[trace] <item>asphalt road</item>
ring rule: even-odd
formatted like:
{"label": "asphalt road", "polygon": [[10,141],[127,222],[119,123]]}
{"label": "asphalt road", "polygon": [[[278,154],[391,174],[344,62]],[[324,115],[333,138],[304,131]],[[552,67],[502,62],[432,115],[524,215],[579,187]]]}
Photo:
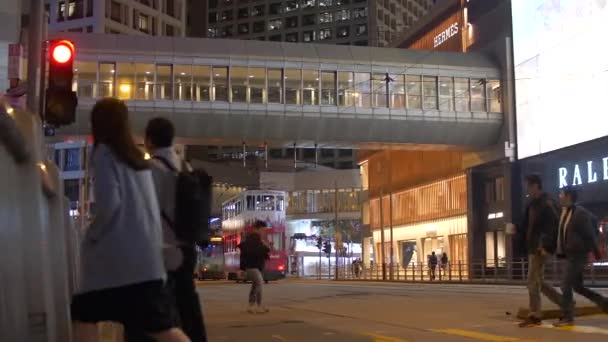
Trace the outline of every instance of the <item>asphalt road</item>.
{"label": "asphalt road", "polygon": [[[577,326],[566,328],[553,328],[549,319],[542,327],[521,329],[517,326],[518,320],[514,317],[519,307],[527,307],[527,295],[524,287],[436,284],[409,284],[332,282],[285,280],[267,285],[264,289],[265,302],[271,311],[266,314],[250,314],[246,312],[249,285],[229,282],[204,282],[199,284],[210,342],[227,342],[231,341],[258,342],[286,341],[295,342],[327,341],[430,342],[491,341],[496,342],[519,341],[590,341],[606,341],[608,333],[608,316],[600,315],[577,318]],[[584,298],[576,298],[578,305],[589,305]],[[555,307],[547,304],[547,308]]]}

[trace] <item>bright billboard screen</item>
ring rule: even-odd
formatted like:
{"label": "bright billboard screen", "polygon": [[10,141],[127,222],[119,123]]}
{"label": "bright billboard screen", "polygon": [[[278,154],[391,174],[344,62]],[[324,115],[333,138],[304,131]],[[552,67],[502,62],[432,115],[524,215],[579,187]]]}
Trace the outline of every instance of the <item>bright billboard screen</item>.
{"label": "bright billboard screen", "polygon": [[512,0],[513,20],[514,66],[515,64],[518,150],[519,157],[524,158],[608,135],[608,44],[606,38],[608,23],[608,0]]}

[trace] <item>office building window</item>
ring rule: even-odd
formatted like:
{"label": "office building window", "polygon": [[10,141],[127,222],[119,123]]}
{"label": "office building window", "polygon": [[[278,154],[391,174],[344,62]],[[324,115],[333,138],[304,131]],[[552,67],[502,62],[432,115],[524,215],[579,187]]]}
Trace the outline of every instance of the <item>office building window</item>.
{"label": "office building window", "polygon": [[438,109],[437,102],[437,77],[431,76],[423,76],[423,94],[424,98],[423,107],[425,109]]}
{"label": "office building window", "polygon": [[295,11],[299,8],[297,0],[290,0],[285,2],[285,11],[286,13],[290,12]]}
{"label": "office building window", "polygon": [[406,89],[404,76],[399,74],[393,74],[388,76],[390,80],[389,85],[390,107],[396,109],[402,109],[406,107]]}
{"label": "office building window", "polygon": [[356,41],[354,44],[354,45],[359,46],[366,46],[368,45],[368,41],[366,40],[362,40],[364,41]]}
{"label": "office building window", "polygon": [[270,19],[268,22],[268,30],[271,31],[280,30],[282,27],[283,26],[282,19],[278,18],[279,19]]}
{"label": "office building window", "polygon": [[231,8],[230,10],[226,10],[222,12],[221,19],[223,21],[228,21],[233,20],[234,16],[233,15],[233,11]]}
{"label": "office building window", "polygon": [[218,37],[218,29],[214,27],[207,29],[207,37],[211,38],[215,38]]}
{"label": "office building window", "polygon": [[[299,17],[296,16],[292,17],[286,18],[286,27],[289,28],[294,28],[298,26],[298,18]],[[297,39],[296,40],[297,42]]]}
{"label": "office building window", "polygon": [[439,77],[439,109],[445,111],[454,111],[454,88],[453,79],[450,77]]}
{"label": "office building window", "polygon": [[193,76],[192,80],[193,84],[193,101],[210,101],[211,69],[209,66],[205,66],[195,65],[192,69]]}
{"label": "office building window", "polygon": [[486,83],[484,79],[471,79],[471,111],[481,112],[486,111],[486,102],[485,87]]}
{"label": "office building window", "polygon": [[122,4],[120,3],[115,1],[111,1],[110,10],[110,19],[117,22],[122,23]]}
{"label": "office building window", "polygon": [[302,70],[303,80],[303,105],[319,105],[319,72],[315,70]]}
{"label": "office building window", "polygon": [[135,98],[138,100],[153,100],[154,82],[155,69],[154,64],[145,64],[135,63]]}
{"label": "office building window", "polygon": [[99,74],[98,97],[113,97],[115,88],[114,86],[115,82],[115,76],[116,68],[115,63],[108,63],[104,62],[99,64]]}
{"label": "office building window", "polygon": [[230,70],[231,97],[231,102],[242,103],[247,102],[247,67],[231,67]]}
{"label": "office building window", "polygon": [[355,32],[357,36],[363,35],[367,34],[367,24],[359,24],[355,26]]}
{"label": "office building window", "polygon": [[303,34],[303,41],[306,42],[314,42],[316,39],[316,31],[304,31]]}
{"label": "office building window", "polygon": [[350,32],[350,27],[348,26],[342,26],[337,29],[337,37],[341,38],[348,37]]}
{"label": "office building window", "polygon": [[149,33],[150,27],[150,22],[149,24],[150,19],[148,16],[143,14],[139,13],[137,17],[137,29],[143,32],[148,33]]}
{"label": "office building window", "polygon": [[469,101],[470,103],[470,93],[469,78],[455,78],[454,81],[455,105],[455,111],[465,112],[470,110]]}
{"label": "office building window", "polygon": [[310,14],[308,15],[304,15],[302,18],[302,22],[303,26],[308,26],[317,24],[316,23],[316,15],[314,14]]}
{"label": "office building window", "polygon": [[422,89],[421,76],[406,75],[406,80],[407,102],[407,109],[422,109]]}
{"label": "office building window", "polygon": [[242,24],[238,24],[238,33],[242,35],[244,34],[248,34],[249,32],[249,24],[247,23],[240,23]]}
{"label": "office building window", "polygon": [[278,104],[283,103],[282,98],[283,80],[282,69],[270,69],[267,71],[268,93],[268,103],[273,104],[271,103]]}
{"label": "office building window", "polygon": [[175,1],[176,0],[165,0],[165,13],[168,15],[179,19],[178,11],[176,10]]}
{"label": "office building window", "polygon": [[350,12],[348,9],[344,9],[342,10],[336,11],[334,17],[336,22],[337,21],[343,21],[350,20]]}
{"label": "office building window", "polygon": [[354,19],[358,19],[367,18],[367,8],[365,7],[359,7],[361,8],[357,8],[353,9],[353,17]]}
{"label": "office building window", "polygon": [[333,21],[333,17],[331,12],[323,12],[319,14],[319,23],[330,23]]}
{"label": "office building window", "polygon": [[216,12],[211,12],[208,14],[208,18],[209,24],[213,24],[217,23],[218,19],[218,13]]}
{"label": "office building window", "polygon": [[321,99],[321,105],[336,105],[336,96],[337,98],[336,89],[336,72],[321,72],[321,92],[322,90]]}
{"label": "office building window", "polygon": [[294,42],[292,43],[298,42],[298,32],[292,32],[294,33],[290,33],[286,34],[285,38],[286,42]]}
{"label": "office building window", "polygon": [[264,32],[265,30],[265,22],[263,21],[253,22],[253,32],[257,33]]}
{"label": "office building window", "polygon": [[355,100],[354,75],[352,72],[338,72],[338,102],[339,106],[351,107],[355,105]]}
{"label": "office building window", "polygon": [[285,103],[289,105],[299,105],[302,103],[301,98],[301,87],[302,81],[301,70],[297,69],[285,69],[284,73],[285,91]]}
{"label": "office building window", "polygon": [[347,5],[350,3],[350,0],[335,0],[334,3],[336,6]]}
{"label": "office building window", "polygon": [[373,107],[387,107],[387,74],[372,74],[372,103]]}
{"label": "office building window", "polygon": [[69,20],[74,19],[79,19],[83,18],[84,14],[84,0],[69,0],[68,3],[68,9],[67,7],[68,12],[67,14]]}
{"label": "office building window", "polygon": [[221,33],[221,37],[229,37],[233,36],[233,26],[231,25],[223,27],[222,26]]}
{"label": "office building window", "polygon": [[355,73],[355,77],[354,81],[355,85],[355,92],[354,96],[355,100],[355,107],[371,107],[371,75],[368,73]]}
{"label": "office building window", "polygon": [[301,3],[301,8],[305,9],[310,8],[314,8],[316,5],[316,0],[302,0]]}
{"label": "office building window", "polygon": [[319,40],[324,40],[333,38],[332,37],[332,32],[330,28],[324,28],[319,30]]}
{"label": "office building window", "polygon": [[134,98],[135,76],[136,72],[136,68],[134,63],[116,63],[116,71],[117,97],[122,100],[128,100]]}
{"label": "office building window", "polygon": [[218,101],[227,102],[228,100],[228,67],[216,67],[214,66],[212,70],[212,76],[213,74],[212,83],[212,92],[214,101]]}
{"label": "office building window", "polygon": [[92,17],[93,15],[94,10],[93,5],[93,0],[87,0],[87,4],[86,15],[88,17]]}
{"label": "office building window", "polygon": [[238,9],[238,18],[240,19],[244,19],[249,17],[249,9],[247,8],[242,8]]}
{"label": "office building window", "polygon": [[257,17],[264,16],[265,12],[265,6],[263,5],[257,5],[259,6],[254,6],[252,10],[252,16]]}
{"label": "office building window", "polygon": [[333,0],[319,0],[319,6],[322,7],[328,7],[333,5]]}
{"label": "office building window", "polygon": [[278,34],[280,35],[274,35],[270,36],[268,40],[271,41],[282,41],[282,35]]}
{"label": "office building window", "polygon": [[269,5],[269,14],[272,15],[278,15],[282,13],[282,5],[279,1],[279,3],[273,3]]}
{"label": "office building window", "polygon": [[498,113],[502,113],[502,104],[501,106],[502,99],[502,95],[500,81],[496,80],[488,80],[487,83],[487,96],[489,104],[488,108],[489,112]]}
{"label": "office building window", "polygon": [[248,71],[249,98],[248,103],[259,104],[265,103],[266,73],[266,68],[249,68]]}
{"label": "office building window", "polygon": [[158,100],[172,100],[173,98],[172,91],[173,93],[173,66],[164,64],[157,64],[156,69],[155,98]]}

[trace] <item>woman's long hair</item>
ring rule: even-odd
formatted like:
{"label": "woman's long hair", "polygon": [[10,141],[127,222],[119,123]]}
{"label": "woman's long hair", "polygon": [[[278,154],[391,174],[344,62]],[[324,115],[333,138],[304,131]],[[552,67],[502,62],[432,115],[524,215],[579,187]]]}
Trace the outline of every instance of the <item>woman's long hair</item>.
{"label": "woman's long hair", "polygon": [[135,170],[143,170],[149,168],[149,163],[145,160],[143,152],[139,149],[135,143],[132,135],[128,117],[128,110],[125,104],[120,100],[113,98],[105,98],[98,101],[93,108],[91,114],[91,120],[92,132],[95,148],[100,144],[107,145],[118,159],[130,167]]}

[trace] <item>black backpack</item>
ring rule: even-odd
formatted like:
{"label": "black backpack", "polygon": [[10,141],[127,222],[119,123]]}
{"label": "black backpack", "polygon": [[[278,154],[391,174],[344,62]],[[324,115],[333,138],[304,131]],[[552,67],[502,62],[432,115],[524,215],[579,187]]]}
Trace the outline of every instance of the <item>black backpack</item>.
{"label": "black backpack", "polygon": [[181,172],[180,172],[164,158],[156,156],[153,158],[160,161],[170,170],[174,171],[177,175],[176,184],[175,203],[174,222],[169,218],[167,214],[163,212],[162,216],[173,229],[178,239],[185,242],[207,244],[210,237],[209,221],[211,213],[212,197],[212,179],[203,169],[191,170],[185,162]]}

